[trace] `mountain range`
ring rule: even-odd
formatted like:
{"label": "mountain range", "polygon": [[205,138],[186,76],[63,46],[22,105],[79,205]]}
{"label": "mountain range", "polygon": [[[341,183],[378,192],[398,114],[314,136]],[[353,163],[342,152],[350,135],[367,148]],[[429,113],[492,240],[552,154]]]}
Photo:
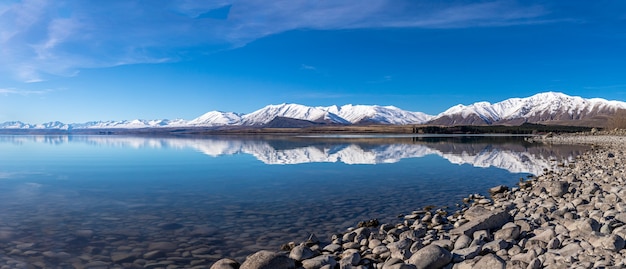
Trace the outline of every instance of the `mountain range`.
{"label": "mountain range", "polygon": [[605,100],[600,98],[583,98],[556,92],[546,92],[523,98],[511,98],[497,103],[479,102],[469,105],[456,105],[437,115],[430,115],[420,112],[411,112],[392,106],[366,105],[354,105],[315,107],[293,104],[270,105],[248,114],[243,114],[231,112],[211,111],[191,120],[176,119],[172,120],[145,120],[99,121],[68,124],[56,121],[40,124],[31,124],[18,121],[0,123],[0,129],[43,129],[60,130],[83,129],[129,129],[152,128],[175,128],[244,126],[251,127],[303,127],[321,125],[387,124],[392,125],[423,124],[451,126],[456,125],[517,125],[525,123],[534,123],[564,125],[593,126],[601,127],[617,110],[626,109],[626,102]]}

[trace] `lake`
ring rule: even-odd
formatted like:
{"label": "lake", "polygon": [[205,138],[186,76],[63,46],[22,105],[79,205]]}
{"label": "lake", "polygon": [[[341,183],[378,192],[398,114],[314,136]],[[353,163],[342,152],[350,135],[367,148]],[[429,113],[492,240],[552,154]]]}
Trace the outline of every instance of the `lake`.
{"label": "lake", "polygon": [[326,243],[332,234],[356,226],[357,222],[376,218],[383,222],[399,222],[398,216],[429,205],[453,207],[471,193],[487,194],[487,188],[502,184],[512,186],[530,174],[540,174],[546,169],[558,169],[557,163],[573,161],[586,148],[579,146],[549,146],[527,143],[523,137],[491,136],[354,136],[228,136],[159,138],[123,136],[0,136],[0,264],[15,268],[29,264],[45,268],[106,267],[110,264],[125,264],[144,257],[149,251],[164,250],[155,260],[167,260],[172,266],[189,267],[192,260],[203,260],[208,264],[222,257],[230,257],[242,261],[246,256],[260,249],[276,250],[289,241],[303,242],[312,232]]}

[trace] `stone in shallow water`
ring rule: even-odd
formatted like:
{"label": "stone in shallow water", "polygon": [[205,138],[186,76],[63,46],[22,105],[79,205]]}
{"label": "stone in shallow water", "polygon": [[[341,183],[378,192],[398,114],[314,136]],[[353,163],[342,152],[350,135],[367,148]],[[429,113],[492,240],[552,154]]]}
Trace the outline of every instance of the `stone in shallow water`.
{"label": "stone in shallow water", "polygon": [[143,258],[150,260],[156,259],[161,257],[165,256],[165,253],[163,251],[159,250],[152,250],[154,251],[150,251],[144,254],[143,253]]}
{"label": "stone in shallow water", "polygon": [[167,223],[165,224],[158,225],[160,226],[158,227],[164,230],[176,230],[184,227],[183,225],[176,223]]}
{"label": "stone in shallow water", "polygon": [[76,230],[74,233],[74,235],[78,237],[91,238],[93,236],[94,232],[93,230],[86,229],[82,229],[80,230]]}
{"label": "stone in shallow water", "polygon": [[177,249],[177,245],[170,242],[153,242],[155,243],[151,243],[148,248],[149,251],[156,250],[160,250],[166,252],[168,252],[173,251]]}
{"label": "stone in shallow water", "polygon": [[114,253],[112,254],[111,255],[111,260],[115,263],[120,263],[131,262],[135,260],[137,256],[131,253]]}

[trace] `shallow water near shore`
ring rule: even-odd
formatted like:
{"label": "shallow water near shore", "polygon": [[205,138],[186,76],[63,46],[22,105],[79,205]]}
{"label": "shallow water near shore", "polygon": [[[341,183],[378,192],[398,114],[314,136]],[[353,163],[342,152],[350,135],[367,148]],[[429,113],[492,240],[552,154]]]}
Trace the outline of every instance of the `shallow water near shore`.
{"label": "shallow water near shore", "polygon": [[[154,242],[171,242],[183,249],[204,249],[188,257],[212,262],[224,256],[240,260],[259,249],[275,249],[290,241],[303,241],[311,232],[327,242],[330,235],[356,225],[358,221],[377,218],[382,222],[395,222],[398,216],[429,205],[452,207],[470,193],[485,193],[488,188],[501,184],[512,186],[523,178],[574,160],[586,147],[559,145],[547,146],[528,143],[521,137],[491,136],[464,137],[456,136],[391,136],[379,137],[366,135],[353,137],[303,137],[291,136],[269,137],[238,137],[170,138],[111,136],[0,136],[0,247],[0,259],[4,264],[35,263],[47,265],[86,263],[97,261],[116,263],[111,257],[118,253],[133,253],[137,259],[148,252]],[[173,250],[183,258],[185,251]]]}

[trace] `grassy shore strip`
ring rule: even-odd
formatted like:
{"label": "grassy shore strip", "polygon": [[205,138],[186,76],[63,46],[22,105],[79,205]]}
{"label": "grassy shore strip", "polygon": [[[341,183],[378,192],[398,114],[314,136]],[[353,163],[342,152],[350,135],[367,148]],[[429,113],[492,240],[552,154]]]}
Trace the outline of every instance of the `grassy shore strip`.
{"label": "grassy shore strip", "polygon": [[626,226],[626,139],[622,133],[556,136],[543,138],[544,143],[567,143],[598,145],[569,163],[556,163],[552,170],[510,189],[505,186],[498,186],[491,189],[491,199],[475,194],[464,199],[465,205],[455,212],[428,208],[407,214],[402,222],[393,224],[361,223],[365,227],[351,228],[342,234],[332,235],[330,244],[323,244],[314,236],[303,242],[286,244],[282,251],[260,251],[250,256],[241,264],[230,259],[219,260],[211,268],[218,269],[229,268],[342,268],[412,269],[420,268],[626,268],[626,251],[625,247]]}

